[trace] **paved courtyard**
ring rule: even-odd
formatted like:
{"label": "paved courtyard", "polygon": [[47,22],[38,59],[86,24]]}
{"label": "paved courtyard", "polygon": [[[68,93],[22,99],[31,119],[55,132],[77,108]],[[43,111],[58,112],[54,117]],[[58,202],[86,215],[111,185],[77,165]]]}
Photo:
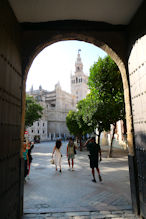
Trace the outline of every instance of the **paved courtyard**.
{"label": "paved courtyard", "polygon": [[[55,171],[55,166],[50,163],[54,142],[44,142],[46,143],[36,144],[32,152],[33,160],[31,167],[30,178],[25,184],[24,189],[24,208],[25,218],[33,218],[33,215],[38,214],[42,215],[47,213],[49,218],[54,214],[57,214],[64,219],[67,216],[71,216],[71,212],[77,216],[82,214],[85,217],[89,216],[89,212],[93,214],[96,212],[107,212],[107,214],[111,214],[113,212],[126,212],[131,215],[131,199],[129,181],[128,164],[127,157],[115,158],[104,158],[100,164],[100,168],[103,181],[101,184],[96,176],[98,182],[93,184],[92,180],[91,171],[89,166],[88,153],[87,151],[79,152],[78,150],[75,160],[75,171],[69,171],[66,156],[66,146],[67,142],[64,142],[62,146],[62,174]],[[64,215],[60,215],[65,213],[69,215]],[[130,217],[134,219],[134,216]],[[100,218],[99,216],[94,218]]]}

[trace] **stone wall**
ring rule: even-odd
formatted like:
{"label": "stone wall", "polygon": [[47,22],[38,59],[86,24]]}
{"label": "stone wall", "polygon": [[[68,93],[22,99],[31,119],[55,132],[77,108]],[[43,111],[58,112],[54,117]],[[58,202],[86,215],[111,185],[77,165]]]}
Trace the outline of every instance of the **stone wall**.
{"label": "stone wall", "polygon": [[7,2],[8,1],[1,0],[0,3],[0,138],[1,142],[0,147],[0,219],[9,218],[14,219],[19,218],[20,202],[20,143],[21,113],[21,90],[22,76],[21,71],[20,48],[20,30],[16,20]]}

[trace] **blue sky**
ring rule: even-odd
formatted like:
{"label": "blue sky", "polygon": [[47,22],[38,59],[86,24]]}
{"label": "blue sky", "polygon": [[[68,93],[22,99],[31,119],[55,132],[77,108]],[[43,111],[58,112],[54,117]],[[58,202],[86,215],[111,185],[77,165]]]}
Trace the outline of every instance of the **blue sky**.
{"label": "blue sky", "polygon": [[89,75],[89,70],[92,65],[98,60],[99,56],[103,58],[107,55],[104,51],[97,47],[92,44],[87,43],[80,41],[70,40],[72,41],[61,41],[53,44],[47,47],[40,52],[34,60],[30,68],[27,79],[26,88],[27,91],[31,89],[32,84],[34,89],[38,89],[40,85],[41,85],[43,89],[50,91],[54,89],[54,85],[60,81],[60,84],[63,90],[70,92],[70,77],[71,73],[74,74],[75,68],[75,62],[77,58],[78,49],[82,49],[80,53],[83,65],[83,70],[85,74]]}

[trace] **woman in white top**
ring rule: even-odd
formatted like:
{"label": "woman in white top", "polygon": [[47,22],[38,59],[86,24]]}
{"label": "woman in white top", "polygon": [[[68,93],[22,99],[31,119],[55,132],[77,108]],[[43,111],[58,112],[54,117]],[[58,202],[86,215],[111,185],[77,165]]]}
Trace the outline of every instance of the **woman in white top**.
{"label": "woman in white top", "polygon": [[57,140],[56,143],[56,144],[53,149],[52,157],[53,157],[56,169],[56,172],[59,165],[60,169],[59,172],[63,172],[61,170],[61,158],[62,156],[60,150],[62,144],[61,140]]}

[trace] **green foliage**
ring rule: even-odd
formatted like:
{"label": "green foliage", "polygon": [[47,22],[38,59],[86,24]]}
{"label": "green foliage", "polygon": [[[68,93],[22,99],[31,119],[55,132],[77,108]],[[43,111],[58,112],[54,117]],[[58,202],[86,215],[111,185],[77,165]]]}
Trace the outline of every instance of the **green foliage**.
{"label": "green foliage", "polygon": [[78,103],[77,107],[79,111],[82,115],[82,118],[85,123],[90,127],[91,133],[92,131],[93,133],[98,126],[98,130],[101,132],[104,130],[109,130],[110,128],[110,122],[108,118],[106,117],[105,116],[106,110],[107,110],[106,106],[102,103],[98,102],[95,95],[91,92],[86,98],[82,100]]}
{"label": "green foliage", "polygon": [[116,122],[119,120],[125,120],[124,95],[122,81],[120,72],[117,66],[112,59],[108,56],[103,59],[99,58],[97,63],[94,64],[90,69],[90,74],[88,82],[89,87],[97,105],[96,108],[95,113],[94,111],[92,119],[93,117],[96,121],[97,119],[99,134],[99,139],[100,137],[100,132],[109,128],[111,123],[112,124],[114,125],[113,133],[109,150],[109,156],[113,155],[112,154],[112,144],[114,136]]}
{"label": "green foliage", "polygon": [[[120,72],[117,66],[111,58],[108,56],[103,59],[99,58],[97,63],[96,63],[91,67],[90,72],[88,83],[90,90],[90,94],[88,94],[86,98],[80,101],[77,105],[77,112],[71,111],[68,115],[66,121],[67,121],[67,125],[71,133],[76,136],[80,136],[86,133],[92,133],[97,127],[99,132],[98,135],[98,140],[100,140],[100,135],[102,131],[106,131],[110,130],[110,124],[114,124],[114,131],[115,129],[115,125],[118,120],[125,120],[124,99],[124,95],[122,83],[121,76]],[[111,143],[112,146],[112,140]]]}
{"label": "green foliage", "polygon": [[42,117],[43,109],[43,108],[40,104],[36,103],[36,102],[33,97],[29,96],[26,96],[26,105],[25,120],[25,126],[28,127],[33,125],[33,121],[34,122],[38,120]]}
{"label": "green foliage", "polygon": [[77,115],[75,111],[69,111],[69,112],[66,118],[66,123],[69,130],[71,134],[76,135],[74,136],[79,136],[83,133],[82,132],[79,127],[77,120]]}
{"label": "green foliage", "polygon": [[97,126],[97,123],[94,121],[93,116],[94,112],[95,114],[96,108],[96,104],[94,100],[91,95],[90,93],[86,98],[78,102],[77,107],[78,111],[84,122],[85,123],[89,126],[87,127],[91,127],[92,129],[92,133],[94,130],[95,126]]}
{"label": "green foliage", "polygon": [[98,113],[102,112],[103,113],[105,117],[107,117],[111,124],[115,124],[118,120],[123,119],[125,118],[124,101],[124,95],[122,81],[120,72],[117,66],[113,60],[108,56],[103,59],[99,58],[97,63],[94,64],[90,69],[90,74],[88,82],[89,87],[92,93],[95,97],[96,101],[99,106],[100,110],[98,110]]}
{"label": "green foliage", "polygon": [[83,120],[81,113],[78,111],[69,111],[69,112],[66,118],[66,123],[68,128],[70,132],[70,133],[79,138],[83,135],[85,135],[87,133],[91,131],[89,130],[90,128]]}
{"label": "green foliage", "polygon": [[88,133],[92,133],[93,132],[93,128],[92,128],[91,124],[88,123],[84,120],[83,115],[81,110],[79,110],[76,112],[76,116],[79,127],[82,131],[82,135],[84,135]]}

